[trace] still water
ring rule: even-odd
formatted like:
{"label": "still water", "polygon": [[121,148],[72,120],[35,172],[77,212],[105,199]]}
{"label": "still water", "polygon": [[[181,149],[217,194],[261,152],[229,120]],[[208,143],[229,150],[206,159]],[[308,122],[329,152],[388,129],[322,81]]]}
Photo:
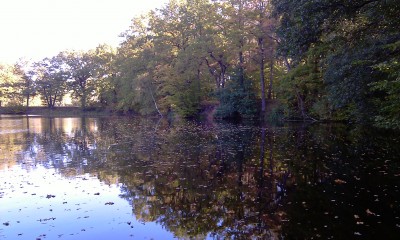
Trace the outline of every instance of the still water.
{"label": "still water", "polygon": [[315,124],[309,125],[258,126],[253,124],[210,123],[183,122],[173,123],[163,120],[115,117],[103,118],[52,118],[7,116],[0,117],[0,239],[369,239],[400,239],[400,134],[392,131],[380,131],[353,126]]}

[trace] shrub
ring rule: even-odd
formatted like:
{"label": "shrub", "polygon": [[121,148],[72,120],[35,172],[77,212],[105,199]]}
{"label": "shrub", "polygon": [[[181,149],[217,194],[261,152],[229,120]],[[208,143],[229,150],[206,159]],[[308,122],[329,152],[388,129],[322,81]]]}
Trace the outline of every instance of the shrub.
{"label": "shrub", "polygon": [[258,106],[255,95],[254,90],[251,85],[251,81],[245,78],[243,86],[239,81],[239,77],[236,73],[232,78],[232,82],[229,83],[226,88],[221,89],[215,93],[220,102],[219,106],[216,110],[215,117],[224,119],[231,118],[240,118],[238,117],[249,118],[254,117],[257,113],[258,110],[257,107]]}

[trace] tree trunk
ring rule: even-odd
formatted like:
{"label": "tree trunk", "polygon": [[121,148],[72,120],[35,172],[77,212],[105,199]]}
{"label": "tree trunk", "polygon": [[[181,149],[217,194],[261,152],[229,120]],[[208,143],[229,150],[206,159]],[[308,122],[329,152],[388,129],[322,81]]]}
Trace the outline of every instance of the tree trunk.
{"label": "tree trunk", "polygon": [[[310,120],[316,121],[316,120],[308,116],[305,110],[304,101],[299,91],[298,90],[297,86],[294,86],[294,88],[297,100],[298,108],[298,109],[300,112],[301,116],[304,122],[305,121],[308,119]],[[284,59],[288,70],[289,72],[291,69],[291,67],[289,62],[286,56]]]}
{"label": "tree trunk", "polygon": [[[208,67],[208,69],[211,75],[215,78],[215,83],[218,90],[221,86],[220,81],[221,83],[220,78],[221,74],[219,73],[217,73],[216,68],[212,67],[208,60],[207,59],[206,57],[205,60],[205,61]],[[215,60],[216,60],[214,56],[213,57],[212,53],[209,53],[211,57]]]}
{"label": "tree trunk", "polygon": [[84,110],[86,109],[87,97],[87,88],[86,88],[88,76],[83,76],[78,78],[79,87],[82,92],[81,99],[81,106],[82,110]]}
{"label": "tree trunk", "polygon": [[[239,51],[239,78],[240,86],[243,87],[244,87],[244,67],[243,69],[244,64],[244,60],[243,53],[242,51]],[[243,45],[242,42],[241,44]],[[243,47],[242,45],[241,47]]]}
{"label": "tree trunk", "polygon": [[263,42],[264,39],[260,37],[258,40],[258,42],[260,53],[260,61],[259,65],[260,71],[260,76],[261,92],[261,96],[262,104],[261,109],[262,119],[264,118],[266,110],[266,106],[265,81],[265,72],[264,67],[265,69],[264,53],[264,49]]}
{"label": "tree trunk", "polygon": [[200,76],[201,72],[199,68],[197,70],[197,83],[198,97],[199,102],[201,98],[201,87]]}
{"label": "tree trunk", "polygon": [[52,108],[53,107],[53,103],[51,93],[50,95],[46,97],[49,98],[47,100],[49,108]]}
{"label": "tree trunk", "polygon": [[218,61],[218,62],[220,66],[221,72],[220,76],[220,80],[221,88],[224,88],[225,86],[225,75],[227,67],[221,62],[223,61]]}
{"label": "tree trunk", "polygon": [[297,86],[295,86],[295,90],[298,103],[298,108],[300,112],[301,116],[303,120],[304,121],[309,118],[306,113],[305,111],[304,102],[303,98],[302,97],[297,88]]}
{"label": "tree trunk", "polygon": [[241,0],[239,1],[238,12],[238,28],[240,36],[239,41],[239,79],[240,85],[243,89],[244,85],[244,59],[243,55],[244,39],[244,33],[243,35],[244,29],[244,22],[243,5],[243,1]]}
{"label": "tree trunk", "polygon": [[268,91],[268,99],[270,100],[272,99],[272,95],[273,79],[273,70],[274,66],[273,49],[271,45],[271,51],[270,68],[270,75]]}
{"label": "tree trunk", "polygon": [[153,102],[158,113],[160,117],[163,117],[162,113],[160,112],[155,99],[151,89],[150,90],[150,86],[149,89]]}
{"label": "tree trunk", "polygon": [[81,104],[82,110],[85,110],[86,108],[86,98],[87,96],[86,89],[83,89],[81,100]]}
{"label": "tree trunk", "polygon": [[30,96],[28,95],[27,94],[26,103],[26,107],[29,108],[29,100]]}
{"label": "tree trunk", "polygon": [[218,64],[220,71],[218,72],[215,67],[211,66],[211,65],[206,58],[205,60],[206,62],[210,72],[212,76],[214,76],[216,80],[217,88],[224,88],[225,84],[225,76],[226,70],[228,66],[223,63],[223,57],[224,56],[220,55],[218,60],[211,51],[210,53],[209,51],[209,56]]}

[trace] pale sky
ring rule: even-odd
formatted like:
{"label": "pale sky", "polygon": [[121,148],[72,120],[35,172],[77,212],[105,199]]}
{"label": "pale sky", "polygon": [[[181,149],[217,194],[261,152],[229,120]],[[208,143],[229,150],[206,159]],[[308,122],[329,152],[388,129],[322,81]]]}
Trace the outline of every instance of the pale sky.
{"label": "pale sky", "polygon": [[28,59],[39,60],[45,57],[52,57],[64,50],[86,50],[94,48],[100,44],[106,43],[117,46],[121,39],[117,36],[128,29],[132,18],[153,9],[163,7],[169,0],[0,0],[0,62],[14,63],[21,57],[25,57]]}

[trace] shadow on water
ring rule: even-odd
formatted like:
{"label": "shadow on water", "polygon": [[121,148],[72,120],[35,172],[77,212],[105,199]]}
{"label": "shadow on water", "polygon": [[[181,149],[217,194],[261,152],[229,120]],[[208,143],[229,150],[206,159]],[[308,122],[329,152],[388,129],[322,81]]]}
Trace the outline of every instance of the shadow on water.
{"label": "shadow on water", "polygon": [[[0,169],[6,169],[11,166],[19,166],[30,171],[37,166],[43,166],[47,169],[54,169],[64,177],[69,179],[86,174],[97,177],[100,181],[109,184],[117,184],[120,188],[120,197],[130,204],[135,219],[144,223],[155,222],[178,238],[255,239],[354,239],[398,239],[400,235],[399,181],[400,177],[400,138],[398,134],[370,129],[359,129],[337,124],[315,125],[295,125],[259,126],[252,124],[215,123],[211,124],[188,122],[172,123],[164,120],[120,118],[56,118],[23,117],[14,119],[1,118],[1,131],[27,129],[25,131],[0,135],[0,148],[10,150],[1,152]],[[3,225],[0,229],[8,229]]]}

